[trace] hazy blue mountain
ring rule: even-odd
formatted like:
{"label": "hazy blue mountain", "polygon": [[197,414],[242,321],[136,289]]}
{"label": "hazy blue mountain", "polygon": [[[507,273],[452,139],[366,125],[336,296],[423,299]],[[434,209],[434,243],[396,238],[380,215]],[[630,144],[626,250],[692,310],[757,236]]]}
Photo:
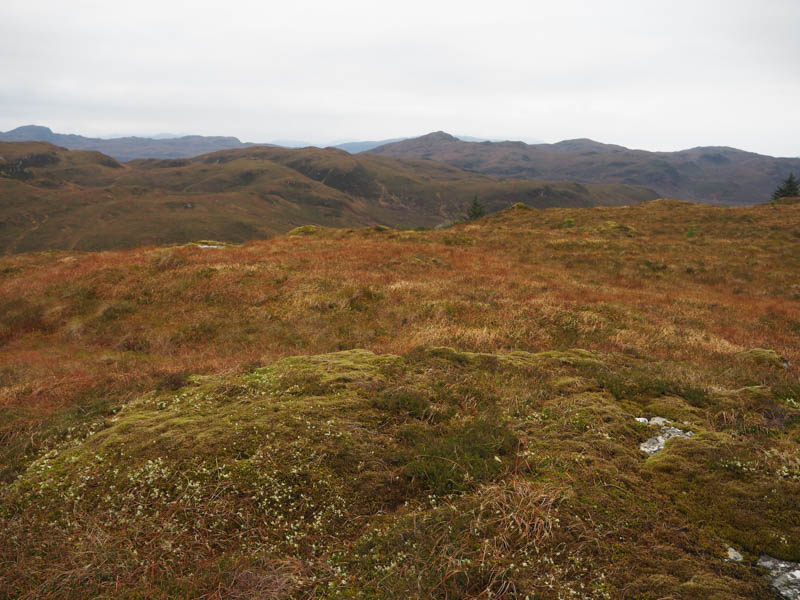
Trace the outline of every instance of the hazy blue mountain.
{"label": "hazy blue mountain", "polygon": [[249,147],[255,144],[244,143],[235,137],[207,136],[192,135],[170,138],[125,137],[108,139],[84,137],[80,135],[55,133],[48,127],[33,125],[28,125],[0,134],[0,141],[43,141],[74,150],[94,150],[99,151],[121,161],[127,161],[139,158],[184,158],[221,150]]}
{"label": "hazy blue mountain", "polygon": [[367,151],[386,144],[404,140],[409,138],[394,138],[378,141],[354,141],[337,144],[332,147],[344,150],[352,154]]}
{"label": "hazy blue mountain", "polygon": [[279,139],[277,140],[273,140],[268,144],[271,145],[278,146],[286,148],[296,148],[315,147],[319,147],[318,145],[307,141],[302,140],[286,139]]}

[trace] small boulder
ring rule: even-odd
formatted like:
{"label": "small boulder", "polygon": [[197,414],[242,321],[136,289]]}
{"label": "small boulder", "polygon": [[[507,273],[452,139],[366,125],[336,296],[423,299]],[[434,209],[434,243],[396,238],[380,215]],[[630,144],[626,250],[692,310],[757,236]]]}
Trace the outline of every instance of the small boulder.
{"label": "small boulder", "polygon": [[743,561],[743,557],[741,553],[740,553],[732,547],[727,547],[727,560],[734,562],[739,562]]}
{"label": "small boulder", "polygon": [[757,562],[758,566],[765,568],[769,571],[769,577],[771,585],[778,593],[783,598],[787,600],[800,600],[800,563],[785,561],[766,555],[762,555]]}

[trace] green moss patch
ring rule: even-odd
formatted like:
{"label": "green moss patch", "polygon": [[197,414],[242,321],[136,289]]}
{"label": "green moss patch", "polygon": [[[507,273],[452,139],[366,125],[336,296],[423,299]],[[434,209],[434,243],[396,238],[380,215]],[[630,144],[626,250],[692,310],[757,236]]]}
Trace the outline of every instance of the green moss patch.
{"label": "green moss patch", "polygon": [[777,368],[788,368],[788,363],[787,359],[773,350],[761,348],[754,348],[737,354],[737,359],[744,361],[748,361],[763,366],[767,366]]}
{"label": "green moss patch", "polygon": [[312,235],[317,233],[322,229],[318,226],[314,225],[304,225],[295,228],[289,231],[286,235],[293,236],[305,236]]}
{"label": "green moss patch", "polygon": [[[5,595],[77,597],[193,597],[215,588],[246,596],[280,583],[278,597],[368,598],[533,597],[617,598],[634,589],[638,597],[692,598],[718,592],[727,598],[769,598],[767,583],[745,565],[724,562],[726,544],[735,544],[750,557],[762,552],[789,559],[798,558],[800,473],[788,423],[764,433],[729,427],[728,421],[702,417],[724,412],[734,396],[754,413],[768,406],[785,406],[777,398],[738,391],[693,398],[689,381],[660,379],[629,359],[580,350],[553,352],[469,353],[450,348],[421,348],[401,357],[358,350],[288,358],[240,376],[181,378],[177,384],[142,395],[96,426],[61,441],[1,491],[2,560],[21,566],[2,584]],[[638,449],[651,430],[634,419],[645,409],[698,421],[694,438],[673,440],[651,459]]]}

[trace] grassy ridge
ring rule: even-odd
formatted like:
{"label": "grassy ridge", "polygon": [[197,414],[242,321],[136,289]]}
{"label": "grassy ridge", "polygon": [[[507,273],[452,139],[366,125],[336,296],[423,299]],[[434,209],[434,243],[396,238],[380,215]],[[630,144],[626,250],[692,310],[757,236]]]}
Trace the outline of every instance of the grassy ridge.
{"label": "grassy ridge", "polygon": [[269,237],[308,223],[339,227],[381,224],[404,227],[434,226],[461,216],[471,198],[478,195],[490,210],[499,210],[522,200],[537,206],[589,206],[597,204],[628,204],[653,199],[654,192],[634,186],[585,186],[578,184],[498,180],[427,161],[403,161],[380,157],[353,157],[343,151],[331,149],[292,150],[263,147],[219,152],[191,159],[141,160],[125,165],[96,152],[67,151],[45,143],[0,143],[0,251],[6,253],[58,249],[100,250],[208,239],[236,242]]}
{"label": "grassy ridge", "polygon": [[[477,222],[439,231],[307,228],[266,241],[210,249],[193,245],[99,253],[61,252],[0,258],[0,383],[2,458],[2,592],[8,597],[224,597],[515,598],[772,598],[772,592],[753,563],[761,552],[800,561],[800,457],[799,306],[797,204],[729,210],[661,200],[632,207],[533,210],[520,206]],[[658,430],[634,419],[659,415],[695,433],[649,458],[637,446]],[[745,554],[744,563],[725,562],[728,544]]]}

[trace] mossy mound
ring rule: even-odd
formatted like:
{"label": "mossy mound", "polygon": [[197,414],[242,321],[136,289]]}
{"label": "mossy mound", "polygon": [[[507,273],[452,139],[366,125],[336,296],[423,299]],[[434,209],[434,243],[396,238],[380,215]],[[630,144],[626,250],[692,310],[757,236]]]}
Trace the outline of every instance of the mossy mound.
{"label": "mossy mound", "polygon": [[[381,380],[381,373],[398,362],[399,358],[393,355],[376,355],[367,350],[355,349],[322,355],[290,357],[274,365],[257,370],[246,379],[251,382],[265,383],[278,382],[284,383],[290,379],[301,384],[295,384],[297,390],[303,390],[307,392],[311,389],[324,393],[353,382],[359,381],[363,383]],[[282,389],[276,387],[274,391],[279,394],[286,392]]]}
{"label": "mossy mound", "polygon": [[294,228],[287,233],[288,236],[303,236],[312,235],[317,233],[321,231],[321,227],[314,225],[305,225]]}
{"label": "mossy mound", "polygon": [[780,368],[788,368],[789,364],[787,359],[772,349],[754,348],[738,353],[736,357],[740,360],[753,362],[759,365]]}
{"label": "mossy mound", "polygon": [[[737,543],[749,557],[764,552],[794,560],[800,557],[800,511],[794,501],[800,493],[800,472],[795,472],[785,441],[797,428],[800,412],[783,407],[784,420],[767,434],[731,428],[731,422],[700,419],[721,409],[729,396],[708,396],[703,410],[691,406],[692,387],[649,379],[638,362],[584,350],[471,354],[450,348],[420,348],[404,356],[378,355],[363,349],[288,358],[238,377],[195,377],[179,390],[147,393],[39,459],[2,493],[2,561],[19,566],[2,586],[6,596],[93,597],[194,597],[216,590],[224,597],[327,598],[558,598],[675,597],[769,598],[768,586],[749,565],[724,562],[726,544]],[[662,407],[694,419],[695,438],[671,440],[662,452],[649,459],[638,448],[650,431],[633,418],[660,397]],[[751,410],[774,410],[777,401],[769,395],[748,396]],[[715,502],[722,502],[731,510],[715,511]],[[626,386],[608,375],[621,372]]]}
{"label": "mossy mound", "polygon": [[640,235],[638,231],[631,226],[618,223],[614,221],[607,221],[594,229],[595,232],[599,233],[617,235],[617,236],[634,237]]}
{"label": "mossy mound", "polygon": [[704,523],[754,557],[764,553],[789,557],[796,562],[800,557],[800,516],[797,505],[797,495],[800,490],[800,461],[797,456],[787,457],[780,448],[771,448],[761,455],[754,453],[742,437],[721,432],[705,432],[690,438],[677,438],[669,442],[670,452],[658,453],[647,461],[646,468],[655,474],[653,481],[693,522]]}

